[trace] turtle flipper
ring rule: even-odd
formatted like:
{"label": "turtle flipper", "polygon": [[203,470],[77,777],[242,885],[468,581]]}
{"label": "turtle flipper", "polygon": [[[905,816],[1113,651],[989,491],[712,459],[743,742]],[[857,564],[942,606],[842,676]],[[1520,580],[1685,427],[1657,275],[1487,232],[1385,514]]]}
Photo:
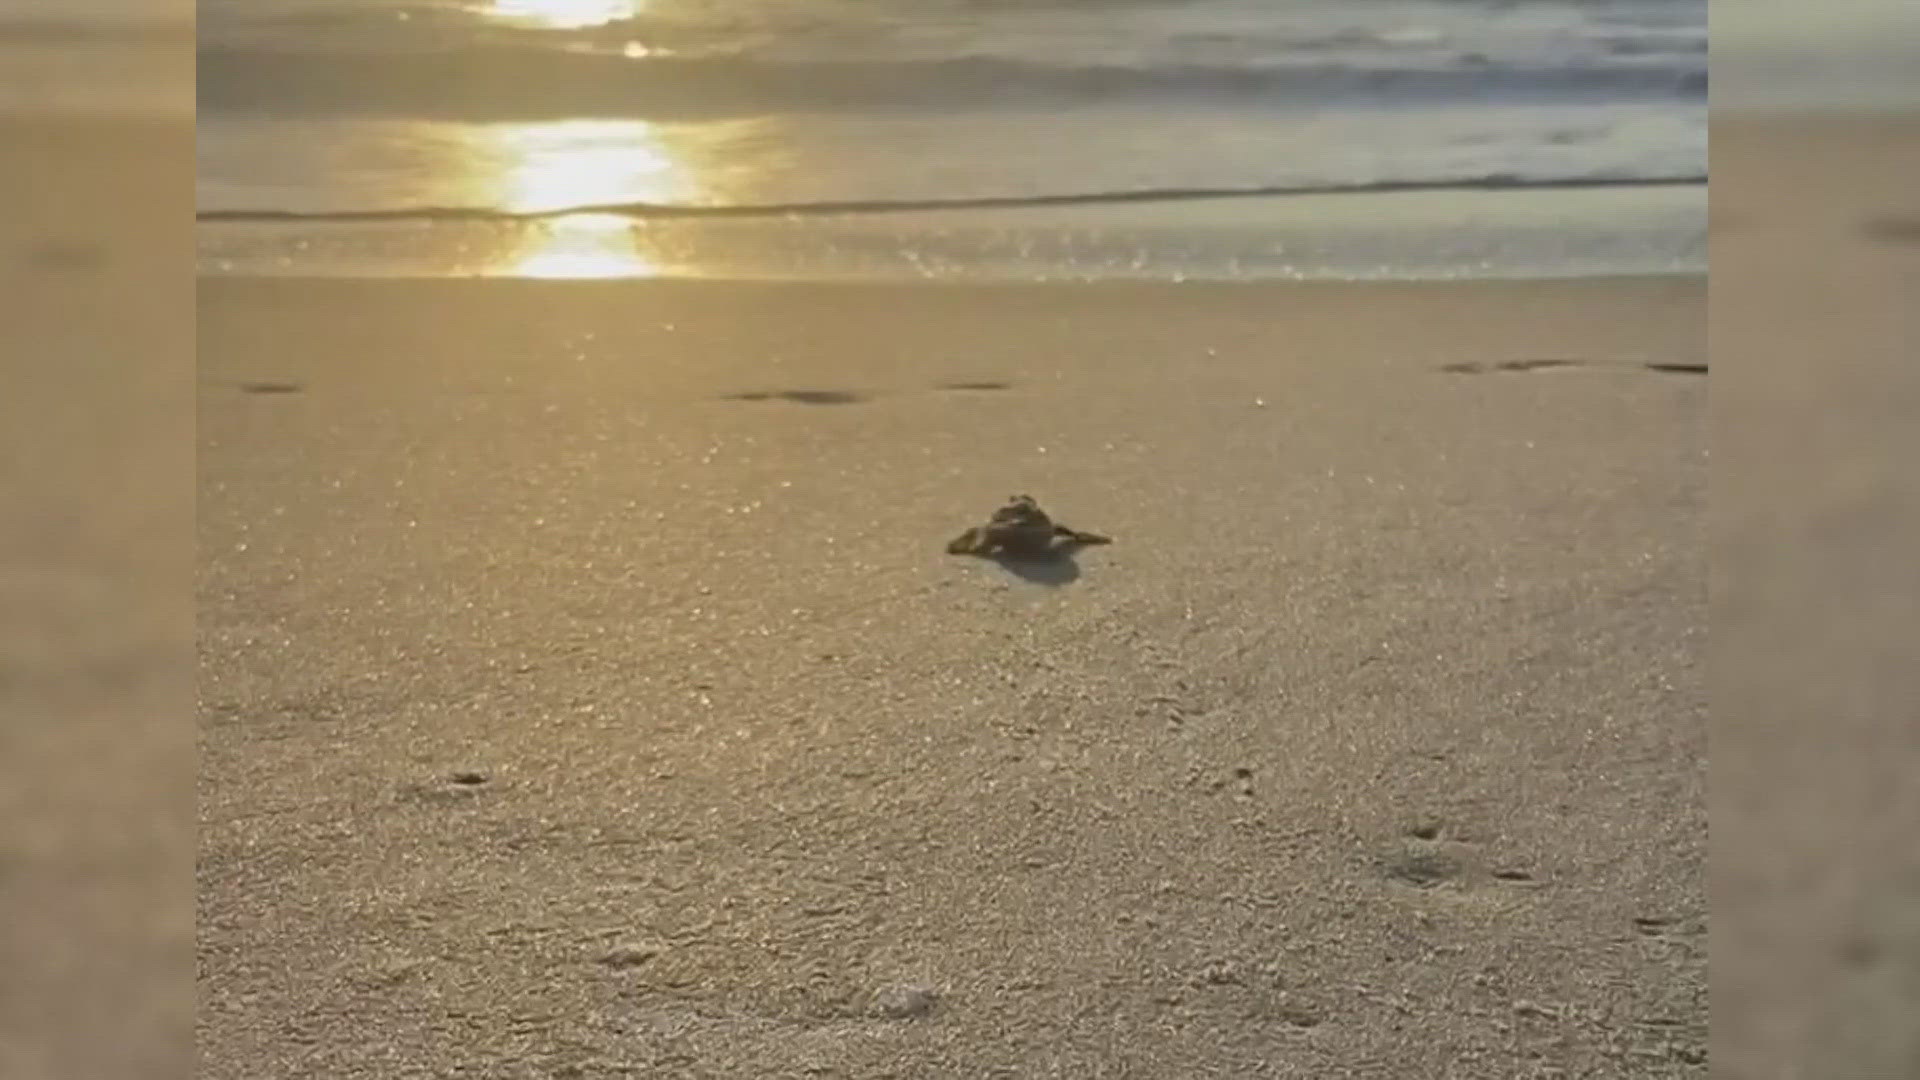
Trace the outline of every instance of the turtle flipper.
{"label": "turtle flipper", "polygon": [[983,530],[977,526],[967,530],[948,544],[946,549],[949,554],[979,554],[984,548]]}
{"label": "turtle flipper", "polygon": [[1064,525],[1056,524],[1054,530],[1056,536],[1063,537],[1076,544],[1083,545],[1100,545],[1112,543],[1111,538],[1100,534],[1075,530]]}

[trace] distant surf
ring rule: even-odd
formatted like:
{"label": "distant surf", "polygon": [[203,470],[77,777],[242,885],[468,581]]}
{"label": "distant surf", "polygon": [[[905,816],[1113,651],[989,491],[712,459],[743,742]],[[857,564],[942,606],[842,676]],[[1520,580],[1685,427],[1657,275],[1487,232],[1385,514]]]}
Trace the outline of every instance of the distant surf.
{"label": "distant surf", "polygon": [[1600,58],[1575,62],[1498,62],[1481,56],[1420,66],[1368,67],[1314,60],[1249,64],[1047,64],[991,56],[904,61],[646,57],[488,46],[456,51],[342,54],[201,48],[197,58],[201,108],[223,116],[418,118],[475,121],[528,121],[583,117],[667,120],[830,113],[888,115],[1010,109],[1063,109],[1154,104],[1170,107],[1258,107],[1285,112],[1337,107],[1430,107],[1447,102],[1528,103],[1665,100],[1704,103],[1709,83],[1704,57]]}

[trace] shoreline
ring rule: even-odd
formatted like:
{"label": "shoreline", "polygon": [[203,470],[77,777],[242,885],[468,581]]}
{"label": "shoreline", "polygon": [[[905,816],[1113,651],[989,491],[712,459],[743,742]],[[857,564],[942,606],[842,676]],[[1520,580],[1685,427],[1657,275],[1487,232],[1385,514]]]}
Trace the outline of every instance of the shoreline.
{"label": "shoreline", "polygon": [[1059,280],[1258,281],[1580,277],[1705,272],[1707,219],[1705,184],[1552,189],[1464,190],[1262,196],[1229,199],[900,211],[864,214],[638,220],[614,215],[570,215],[537,221],[199,222],[198,269],[205,276],[482,277],[885,281],[899,279],[1006,282]]}
{"label": "shoreline", "polygon": [[477,221],[507,223],[580,216],[620,216],[641,224],[654,220],[691,219],[844,217],[872,215],[1088,207],[1135,204],[1172,204],[1327,196],[1412,194],[1448,192],[1519,192],[1592,191],[1625,188],[1688,188],[1706,186],[1707,176],[1582,178],[1555,180],[1524,180],[1510,177],[1274,188],[1177,188],[1019,196],[857,202],[685,205],[654,203],[571,204],[549,208],[517,210],[480,206],[433,206],[324,211],[228,208],[198,210],[195,219],[203,223],[314,223]]}

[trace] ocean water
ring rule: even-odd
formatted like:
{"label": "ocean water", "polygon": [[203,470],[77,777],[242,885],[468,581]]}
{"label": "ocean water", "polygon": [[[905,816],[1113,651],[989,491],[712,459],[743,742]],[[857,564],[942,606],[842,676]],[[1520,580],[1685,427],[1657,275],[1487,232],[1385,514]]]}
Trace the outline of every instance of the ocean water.
{"label": "ocean water", "polygon": [[[886,244],[850,217],[890,213],[889,236],[912,232],[913,214],[938,213],[948,234],[972,221],[1059,247],[1058,227],[1014,209],[1136,204],[1131,221],[1156,223],[1119,246],[1161,242],[1178,222],[1156,203],[1234,196],[1257,232],[1259,194],[1559,190],[1572,185],[1700,185],[1706,175],[1707,15],[1705,0],[202,0],[199,9],[199,210],[209,223],[274,225],[245,237],[228,229],[207,247],[209,269],[234,269],[289,223],[479,222],[592,211],[611,235],[669,222],[696,249],[701,219],[820,219],[824,235],[853,228],[863,245]],[[1694,212],[1672,199],[1643,258],[1663,265],[1698,258],[1685,232]],[[302,257],[270,243],[284,261],[312,266],[313,252],[405,248],[391,229],[377,242],[306,231]],[[1120,217],[1084,226],[1126,235]]]}
{"label": "ocean water", "polygon": [[191,0],[0,0],[0,108],[12,112],[96,112],[179,117],[193,112],[193,8]]}

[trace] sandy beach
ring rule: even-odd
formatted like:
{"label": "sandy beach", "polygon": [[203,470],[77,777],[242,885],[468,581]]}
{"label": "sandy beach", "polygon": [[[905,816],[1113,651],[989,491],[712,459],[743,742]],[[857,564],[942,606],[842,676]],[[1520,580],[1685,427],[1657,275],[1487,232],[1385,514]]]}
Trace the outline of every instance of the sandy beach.
{"label": "sandy beach", "polygon": [[[202,279],[200,293],[200,1050],[203,1076],[1676,1076],[1705,1074],[1705,288],[1699,277],[1527,283],[971,286]],[[946,555],[941,546],[1015,491],[1116,542],[1042,569]]]}
{"label": "sandy beach", "polygon": [[1920,166],[1920,115],[1904,113],[1733,115],[1716,121],[1714,197],[1712,550],[1713,1056],[1716,1073],[1736,1078],[1914,1075],[1920,1064],[1920,849],[1911,840],[1920,825],[1920,729],[1914,708],[1920,692],[1912,644],[1920,635],[1920,573],[1912,556],[1920,530],[1915,413],[1920,407],[1920,312],[1913,304],[1920,249],[1920,196],[1908,180]]}
{"label": "sandy beach", "polygon": [[10,210],[0,224],[0,321],[7,327],[0,393],[0,818],[0,962],[8,973],[0,997],[0,1075],[24,1079],[174,1075],[191,1063],[193,923],[193,614],[191,610],[193,454],[191,223],[179,211],[191,193],[190,123],[185,117],[28,115],[0,110],[0,195]]}

